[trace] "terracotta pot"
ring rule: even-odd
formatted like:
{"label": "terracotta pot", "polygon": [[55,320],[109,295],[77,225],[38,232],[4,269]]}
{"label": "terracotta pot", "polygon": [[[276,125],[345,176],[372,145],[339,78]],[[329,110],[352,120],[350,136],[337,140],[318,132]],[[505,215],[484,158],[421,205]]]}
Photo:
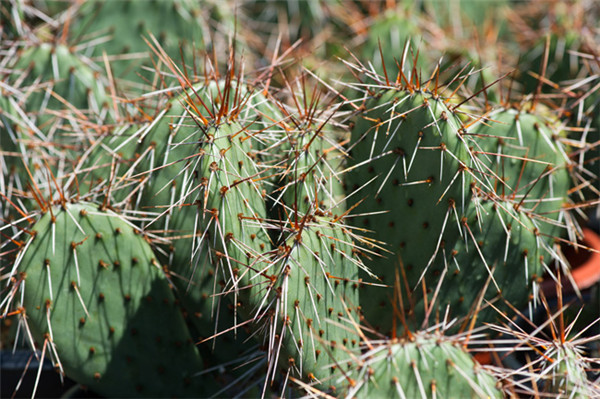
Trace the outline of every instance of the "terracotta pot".
{"label": "terracotta pot", "polygon": [[484,365],[493,365],[493,360],[491,354],[491,352],[474,352],[472,354],[475,359],[479,364]]}
{"label": "terracotta pot", "polygon": [[[572,278],[580,291],[587,289],[600,281],[600,236],[595,232],[588,228],[583,228],[583,238],[582,245],[592,249],[591,251],[581,248],[577,250],[571,246],[567,246],[563,251],[565,256],[571,265],[571,272]],[[547,276],[540,286],[546,297],[556,297],[556,282],[551,278]],[[569,280],[563,276],[561,279],[563,286],[563,293],[572,293],[574,290]]]}

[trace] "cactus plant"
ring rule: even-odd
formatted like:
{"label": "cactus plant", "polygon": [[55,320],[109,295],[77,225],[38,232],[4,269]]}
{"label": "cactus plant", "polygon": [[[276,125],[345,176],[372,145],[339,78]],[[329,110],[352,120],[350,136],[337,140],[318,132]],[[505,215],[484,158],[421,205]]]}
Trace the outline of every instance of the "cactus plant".
{"label": "cactus plant", "polygon": [[[554,126],[536,113],[511,109],[505,110],[497,109],[487,115],[493,125],[481,123],[474,126],[473,131],[484,136],[479,142],[483,153],[488,157],[497,157],[489,164],[494,165],[490,171],[496,178],[493,184],[497,192],[519,200],[526,208],[535,210],[535,213],[550,220],[565,221],[561,210],[568,198],[568,193],[572,180],[569,175],[570,161],[566,148],[560,141],[561,133],[558,126]],[[555,238],[566,234],[566,230],[540,218],[542,234],[551,241]]]}
{"label": "cactus plant", "polygon": [[[194,346],[172,292],[151,249],[141,234],[113,213],[88,204],[63,204],[63,207],[50,208],[33,227],[30,240],[19,258],[19,285],[15,296],[30,333],[41,349],[68,375],[104,395],[138,395],[142,393],[183,395],[201,392],[208,388],[192,375],[202,369],[202,360]],[[167,335],[162,328],[166,324],[172,329]],[[157,360],[152,364],[147,362],[148,358]],[[152,353],[147,357],[139,354]]]}
{"label": "cactus plant", "polygon": [[[1,4],[0,79],[0,235],[0,321],[15,328],[1,333],[0,345],[25,342],[39,359],[51,358],[60,373],[104,396],[328,396],[470,397],[595,395],[596,384],[589,371],[599,360],[579,353],[579,340],[542,340],[534,333],[514,333],[508,326],[553,305],[537,287],[545,272],[561,291],[570,269],[562,249],[567,244],[585,251],[580,239],[586,208],[594,205],[597,100],[596,30],[589,29],[596,6],[578,3],[573,36],[561,34],[540,53],[538,27],[566,25],[552,18],[565,14],[557,4],[548,20],[525,4],[516,5],[518,13],[507,10],[506,2],[447,1],[432,7],[433,2],[305,2],[306,15],[293,15],[294,3],[248,2],[232,13],[213,2],[166,1],[64,2],[12,0]],[[508,354],[535,347],[542,356],[528,362],[527,369],[510,370],[509,356],[490,356],[496,367],[481,366],[470,353],[483,345]],[[577,71],[564,72],[552,52],[577,59]],[[502,74],[518,64],[521,70],[487,88],[496,78],[490,63]],[[533,65],[541,53],[548,65]],[[476,55],[463,49],[478,47]]]}
{"label": "cactus plant", "polygon": [[[378,259],[378,266],[372,265],[373,272],[390,287],[394,286],[394,270],[403,268],[408,284],[412,288],[420,282],[423,271],[427,269],[437,256],[442,256],[443,247],[451,248],[459,235],[445,232],[455,229],[454,217],[459,221],[471,194],[470,186],[473,177],[470,171],[473,156],[463,136],[465,131],[462,122],[446,105],[436,92],[421,91],[410,84],[406,87],[390,87],[370,98],[366,106],[367,112],[360,116],[352,131],[354,144],[352,151],[355,175],[349,177],[352,190],[360,189],[370,202],[370,208],[376,210],[387,210],[393,205],[393,212],[366,216],[363,220],[367,228],[377,226],[375,239],[391,244],[392,256],[388,259]],[[385,317],[385,304],[391,292],[377,289],[368,296],[369,310],[381,331],[388,334],[391,326],[390,316]],[[394,232],[393,241],[390,240],[390,232]]]}
{"label": "cactus plant", "polygon": [[345,388],[340,391],[341,397],[355,397],[424,398],[436,396],[448,398],[502,398],[501,391],[497,389],[495,379],[469,356],[470,355],[449,339],[434,335],[420,334],[414,336],[409,340],[401,340],[389,342],[376,342],[357,360],[358,366],[347,372]]}
{"label": "cactus plant", "polygon": [[159,39],[170,57],[179,58],[179,45],[186,45],[210,46],[210,36],[204,23],[210,16],[209,1],[198,4],[189,1],[169,0],[167,1],[130,1],[74,3],[71,33],[72,37],[80,37],[84,35],[92,35],[99,44],[93,47],[94,55],[101,56],[105,53],[115,60],[112,64],[116,77],[134,79],[137,74],[144,74],[141,66],[153,67],[149,59],[150,50],[145,41],[150,32]]}

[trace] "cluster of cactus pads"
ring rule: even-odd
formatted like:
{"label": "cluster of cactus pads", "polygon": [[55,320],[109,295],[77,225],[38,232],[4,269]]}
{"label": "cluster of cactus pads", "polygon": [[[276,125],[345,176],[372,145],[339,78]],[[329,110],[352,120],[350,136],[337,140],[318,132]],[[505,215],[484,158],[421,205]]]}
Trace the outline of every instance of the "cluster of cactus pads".
{"label": "cluster of cactus pads", "polygon": [[[40,364],[50,359],[57,372],[96,394],[111,397],[389,397],[408,398],[593,397],[600,396],[600,342],[597,286],[563,297],[574,282],[563,248],[594,251],[582,243],[582,226],[600,203],[600,60],[600,31],[595,23],[600,9],[593,1],[519,3],[469,0],[423,2],[338,0],[220,2],[216,0],[39,1],[11,0],[0,2],[0,284],[1,350],[27,347]],[[582,326],[566,312],[569,306],[581,308],[589,322]],[[543,278],[554,283],[556,299],[540,288]],[[521,364],[514,364],[523,350],[532,350]],[[533,314],[547,314],[538,327]]]}

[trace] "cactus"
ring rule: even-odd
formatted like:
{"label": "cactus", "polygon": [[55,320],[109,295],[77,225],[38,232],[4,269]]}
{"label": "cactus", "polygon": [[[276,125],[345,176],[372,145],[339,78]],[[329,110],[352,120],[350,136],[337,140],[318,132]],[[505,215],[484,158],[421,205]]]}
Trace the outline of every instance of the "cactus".
{"label": "cactus", "polygon": [[[74,52],[63,44],[40,43],[39,45],[25,48],[14,65],[14,79],[21,78],[23,86],[34,92],[27,98],[28,112],[43,112],[44,108],[57,109],[65,108],[69,105],[80,110],[90,109],[98,114],[102,108],[110,101],[105,84],[102,79],[98,79],[100,70],[88,59]],[[35,86],[41,83],[40,88]]]}
{"label": "cactus", "polygon": [[[317,34],[319,30],[326,26],[327,11],[326,6],[331,1],[314,0],[310,0],[302,2],[287,1],[276,2],[270,7],[265,5],[270,1],[260,0],[251,1],[245,2],[242,9],[250,21],[259,22],[258,27],[267,28],[265,32],[271,34],[277,27],[281,27],[284,34],[283,38],[288,45],[293,43],[300,38],[306,39]],[[287,27],[287,31],[283,30]]]}
{"label": "cactus", "polygon": [[584,85],[580,89],[577,96],[566,111],[567,119],[568,124],[578,130],[569,134],[569,137],[577,142],[577,146],[583,148],[578,151],[578,163],[581,169],[581,173],[587,176],[588,180],[582,183],[587,185],[584,191],[584,198],[594,200],[600,197],[600,103],[599,88],[597,78]]}
{"label": "cactus", "polygon": [[456,398],[502,398],[501,392],[496,386],[496,381],[492,375],[481,367],[471,356],[449,338],[432,334],[419,334],[411,337],[411,339],[379,342],[375,341],[359,359],[350,364],[350,369],[344,373],[345,385],[339,392],[340,397],[354,397],[359,398],[376,397],[399,398],[424,398],[433,397]]}
{"label": "cactus", "polygon": [[[79,382],[104,395],[195,395],[209,390],[192,374],[202,369],[202,360],[197,353],[173,295],[158,263],[144,237],[116,214],[89,204],[82,203],[50,208],[33,227],[31,240],[25,245],[18,261],[19,294],[15,295],[33,338],[62,371]],[[165,334],[162,326],[169,326],[170,332]]]}
{"label": "cactus", "polygon": [[[344,230],[335,223],[326,223],[325,227],[308,227],[315,223],[307,219],[306,232],[297,234],[310,242],[331,241],[320,250],[310,247],[316,253],[306,252],[291,237],[286,247],[293,248],[294,256],[289,255],[273,260],[261,255],[269,253],[271,245],[266,234],[266,210],[260,182],[260,170],[250,156],[253,143],[258,143],[270,133],[259,134],[254,140],[251,128],[256,125],[255,116],[240,115],[237,110],[216,109],[215,114],[225,111],[220,122],[215,115],[204,115],[210,121],[204,128],[185,122],[195,117],[197,110],[182,108],[179,99],[171,102],[162,120],[156,119],[149,130],[144,132],[143,143],[151,143],[151,155],[146,154],[136,162],[140,170],[152,170],[144,185],[139,203],[142,208],[154,207],[164,215],[156,223],[182,237],[174,242],[168,260],[169,268],[177,277],[174,282],[189,313],[203,316],[192,320],[198,332],[204,337],[213,333],[209,317],[227,317],[215,315],[214,302],[219,302],[219,298],[209,299],[213,294],[215,282],[221,281],[226,285],[223,289],[235,292],[233,304],[243,303],[242,311],[249,315],[272,300],[280,284],[289,284],[285,278],[283,282],[264,278],[270,275],[269,269],[298,268],[296,264],[287,266],[290,257],[295,260],[297,250],[303,255],[298,264],[313,263],[310,274],[294,275],[295,279],[316,275],[323,266],[320,254],[330,253],[329,258],[334,259],[339,251],[351,258],[351,247],[339,250],[334,247],[345,248],[352,239],[347,238],[338,244],[336,239],[328,239],[331,230],[338,236]],[[339,335],[336,329],[329,328],[323,319],[344,317],[345,308],[336,306],[320,315],[312,315],[312,311],[305,310],[302,316],[293,309],[282,306],[282,320],[289,316],[306,326],[312,323],[301,319],[311,319],[320,330],[335,332],[325,334],[325,338]],[[282,360],[298,359],[295,368],[300,371],[308,369],[311,374],[318,376],[326,355],[321,356],[317,366],[306,367],[301,365],[317,352],[320,344],[312,340],[310,355],[297,353],[297,341],[286,336],[284,345],[289,356],[280,355]],[[309,298],[323,297],[323,303],[332,303],[340,292],[322,292],[340,282],[333,281],[321,286],[320,281],[329,282],[329,274],[316,279]],[[194,96],[204,92],[208,108],[219,98],[227,98],[227,94],[216,94],[216,86],[212,83],[195,90]],[[308,333],[299,327],[294,327],[292,336],[303,337]],[[244,127],[233,120],[246,118],[254,123]],[[316,157],[306,159],[304,168],[312,170],[311,163],[318,161]],[[222,88],[232,95],[237,92],[233,84]],[[118,141],[139,144],[129,136],[123,136]],[[152,160],[164,161],[165,167],[155,168]],[[278,350],[272,350],[271,355],[275,359],[279,358]],[[343,265],[347,263],[342,256],[335,264]],[[347,294],[350,303],[358,303],[356,299]],[[344,281],[356,280],[351,273]],[[337,269],[333,268],[327,272],[335,276]],[[169,122],[171,115],[178,116],[174,122]],[[317,187],[319,195],[327,191]],[[266,283],[274,286],[265,291]],[[253,129],[265,129],[260,124]],[[354,267],[350,262],[345,268]],[[263,106],[260,100],[257,107]]]}
{"label": "cactus", "polygon": [[[597,328],[598,319],[591,322],[582,319],[582,311],[596,310],[592,307],[586,309],[578,308],[576,317],[572,320],[569,315],[571,311],[568,306],[563,306],[563,297],[559,295],[554,304],[550,303],[545,309],[541,309],[544,319],[543,325],[538,325],[539,316],[534,316],[532,320],[527,320],[527,325],[520,323],[514,326],[496,327],[508,337],[513,337],[529,349],[519,356],[513,347],[506,347],[504,356],[516,360],[521,359],[521,366],[516,370],[515,379],[520,382],[516,392],[522,395],[531,394],[538,394],[556,398],[584,398],[597,396],[600,392],[600,386],[594,377],[590,378],[598,364],[598,356],[590,356],[595,345],[595,332],[590,336],[582,336],[581,331],[592,328]],[[524,370],[535,370],[531,374]],[[557,293],[561,287],[557,284]]]}
{"label": "cactus", "polygon": [[2,23],[0,26],[0,37],[5,38],[11,38],[23,33],[22,23],[24,19],[22,4],[13,0],[2,4],[0,8],[0,16],[2,16]]}
{"label": "cactus", "polygon": [[437,1],[425,0],[422,5],[428,13],[435,19],[439,26],[451,26],[455,32],[460,30],[466,26],[482,27],[486,25],[483,22],[489,19],[496,22],[495,26],[503,23],[503,12],[509,6],[505,0],[490,1],[482,0],[447,0]]}
{"label": "cactus", "polygon": [[101,70],[91,60],[63,44],[43,42],[25,48],[17,47],[16,55],[9,52],[2,60],[8,67],[5,82],[0,89],[3,95],[0,105],[0,135],[2,139],[2,164],[3,176],[9,176],[6,183],[14,202],[19,202],[23,208],[35,208],[35,202],[26,190],[28,185],[42,185],[49,180],[49,172],[55,177],[68,172],[71,162],[75,162],[87,138],[72,134],[80,124],[92,125],[113,122],[115,116],[108,106],[112,101],[109,96],[108,79],[101,77]]}
{"label": "cactus", "polygon": [[[208,8],[204,9],[198,4],[186,0],[148,1],[130,0],[132,1],[88,2],[75,6],[71,36],[92,35],[101,42],[93,48],[95,55],[102,56],[103,52],[114,59],[113,66],[116,77],[134,79],[138,73],[143,73],[139,66],[152,66],[148,58],[150,51],[144,39],[151,33],[158,39],[162,46],[172,58],[179,59],[179,45],[198,45],[204,47],[210,45],[210,38],[204,24]],[[129,56],[120,58],[123,53]],[[202,2],[203,7],[209,2]]]}
{"label": "cactus", "polygon": [[[592,5],[573,2],[573,18],[554,4],[547,20],[525,3],[508,10],[505,1],[486,3],[468,0],[433,3],[303,2],[306,14],[295,16],[292,3],[248,2],[231,13],[210,0],[64,2],[11,0],[1,4],[0,81],[0,237],[0,323],[14,327],[0,336],[0,344],[25,342],[39,359],[50,357],[58,371],[104,396],[271,396],[411,397],[594,396],[597,383],[590,376],[598,355],[579,351],[589,337],[567,341],[553,330],[551,341],[536,336],[543,327],[513,332],[510,327],[557,302],[538,288],[544,272],[557,281],[557,299],[562,309],[561,279],[570,278],[563,245],[586,249],[578,241],[586,208],[596,204],[596,170],[597,55]],[[510,356],[491,356],[494,366],[479,365],[470,352],[489,350],[508,353],[534,348],[526,367],[511,369]],[[498,77],[487,69],[492,61],[501,75],[518,64],[524,69],[484,89]],[[588,318],[568,327],[569,334],[593,335]],[[576,68],[566,74],[554,53],[576,58]],[[546,25],[551,28],[550,46],[536,49]],[[592,295],[582,288],[581,302]]]}
{"label": "cactus", "polygon": [[[590,52],[590,45],[593,50],[593,36],[587,34],[587,29],[593,25],[594,7],[585,2],[579,1],[569,6],[565,3],[559,2],[550,3],[544,10],[545,18],[532,18],[532,22],[523,35],[520,41],[522,52],[519,62],[519,69],[523,71],[519,80],[523,85],[523,91],[527,93],[533,93],[539,90],[543,92],[550,92],[555,85],[566,86],[575,79],[584,77],[588,68],[578,53],[583,52]],[[538,16],[541,10],[532,10],[533,17]]]}
{"label": "cactus", "polygon": [[[343,147],[340,143],[344,138],[344,132],[328,121],[335,114],[336,110],[321,109],[319,101],[324,92],[315,89],[310,96],[310,109],[296,109],[292,107],[284,107],[281,113],[285,118],[281,117],[275,129],[271,129],[271,144],[266,150],[265,160],[277,171],[271,180],[276,187],[273,192],[275,206],[273,208],[290,214],[297,222],[306,214],[323,212],[329,214],[340,215],[345,211],[343,198],[344,194],[341,173],[345,157],[342,152]],[[306,103],[308,94],[300,95],[293,93],[297,104],[302,102]]]}
{"label": "cactus", "polygon": [[[540,237],[539,222],[534,215],[523,210],[516,202],[492,198],[477,198],[472,199],[461,222],[461,236],[454,246],[445,248],[447,256],[435,262],[423,277],[431,291],[429,308],[415,311],[418,321],[427,314],[448,311],[448,317],[459,317],[470,314],[466,321],[470,323],[476,321],[480,323],[492,321],[500,317],[499,310],[507,310],[507,303],[521,310],[530,300],[530,295],[538,291],[537,285],[547,263],[551,257],[551,250],[544,242],[544,237]],[[493,308],[486,306],[487,302],[495,304]]]}
{"label": "cactus", "polygon": [[507,195],[519,201],[528,209],[534,210],[540,217],[540,231],[550,241],[565,234],[567,230],[553,224],[555,220],[564,223],[563,205],[567,202],[571,181],[569,173],[570,162],[566,147],[560,142],[561,133],[558,127],[554,126],[536,113],[511,109],[504,110],[499,109],[488,114],[488,118],[494,121],[492,125],[482,123],[473,127],[473,132],[484,137],[478,140],[485,155],[484,161],[492,174],[497,177],[493,183],[495,190],[502,195]]}
{"label": "cactus", "polygon": [[[390,244],[391,256],[387,259],[379,259],[371,266],[373,271],[389,288],[394,286],[395,269],[403,268],[411,289],[419,282],[423,272],[438,256],[442,256],[443,248],[452,246],[458,235],[444,232],[455,228],[454,216],[460,219],[470,195],[472,155],[463,135],[465,131],[462,123],[435,92],[389,88],[367,102],[367,112],[360,116],[352,130],[354,145],[352,155],[356,175],[349,177],[353,191],[360,189],[363,196],[368,197],[370,208],[376,211],[388,210],[393,206],[393,212],[365,216],[363,220],[366,228],[377,226],[374,239]],[[378,289],[367,295],[370,304],[368,313],[383,333],[389,333],[391,321],[380,304],[385,303],[392,292]]]}
{"label": "cactus", "polygon": [[276,320],[270,320],[271,316],[265,321],[270,333],[268,337],[269,357],[273,369],[278,358],[293,373],[326,386],[332,373],[331,357],[346,356],[357,351],[357,343],[350,324],[346,320],[356,314],[359,288],[357,260],[353,255],[350,234],[337,222],[312,215],[306,215],[300,226],[296,226],[265,272],[272,282],[268,290],[269,298],[263,294],[254,299],[252,303],[262,313],[269,300],[275,303],[269,306],[268,313],[275,313]]}
{"label": "cactus", "polygon": [[564,346],[549,347],[545,355],[548,363],[544,368],[546,374],[546,392],[560,395],[560,397],[583,398],[593,397],[600,394],[600,386],[590,384],[587,379],[587,370],[590,366],[587,363],[586,359],[574,348],[569,345],[562,345]]}
{"label": "cactus", "polygon": [[[2,89],[5,96],[2,112],[4,121],[4,129],[14,130],[8,134],[15,140],[26,141],[27,137],[13,137],[21,131],[21,135],[30,130],[36,135],[30,139],[53,141],[53,128],[56,119],[64,123],[69,123],[62,119],[57,111],[76,109],[80,118],[92,117],[94,122],[102,122],[101,116],[108,104],[112,102],[108,94],[108,81],[100,76],[100,69],[85,57],[62,44],[53,44],[43,42],[33,46],[21,49],[16,57],[7,56],[4,60],[10,68]],[[63,145],[71,144],[62,137]]]}
{"label": "cactus", "polygon": [[[419,31],[414,21],[407,10],[403,10],[398,7],[395,9],[389,9],[377,16],[370,28],[362,52],[364,58],[373,60],[373,64],[377,71],[382,75],[384,66],[391,71],[396,70],[396,63],[404,63],[411,62],[415,58],[422,40],[418,33]],[[415,66],[421,68],[426,65],[431,63],[424,59],[426,55],[419,53]],[[405,47],[409,42],[411,43],[410,50],[413,53],[406,53]]]}

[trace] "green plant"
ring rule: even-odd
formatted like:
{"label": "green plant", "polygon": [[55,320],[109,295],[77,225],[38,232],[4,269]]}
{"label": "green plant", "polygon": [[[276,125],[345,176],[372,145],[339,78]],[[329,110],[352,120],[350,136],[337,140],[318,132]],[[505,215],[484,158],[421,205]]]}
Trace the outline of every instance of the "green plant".
{"label": "green plant", "polygon": [[[580,357],[578,346],[556,339],[539,351],[546,361],[530,361],[533,378],[497,362],[495,367],[481,366],[471,352],[485,344],[500,354],[538,345],[536,333],[515,333],[504,325],[517,322],[507,315],[551,306],[538,289],[544,272],[559,283],[569,270],[560,245],[577,246],[582,210],[593,203],[593,130],[596,93],[580,94],[596,78],[548,74],[539,82],[512,85],[513,74],[490,87],[494,74],[452,64],[468,61],[501,63],[514,38],[504,30],[526,22],[500,18],[505,3],[457,2],[437,11],[426,1],[423,8],[387,2],[382,20],[373,16],[384,6],[359,2],[314,2],[302,4],[312,12],[295,21],[290,4],[245,3],[230,40],[220,35],[234,25],[234,18],[207,0],[205,10],[189,2],[30,3],[14,0],[0,7],[3,22],[0,67],[1,213],[0,320],[17,324],[0,342],[26,343],[39,358],[50,358],[59,372],[105,396],[296,396],[305,393],[318,396],[499,397],[523,392],[553,396],[594,393],[598,382],[585,373],[598,359]],[[476,37],[447,35],[460,20],[489,32],[486,55],[455,51],[451,62],[439,57],[442,49],[458,49]],[[336,36],[341,31],[357,33],[346,44],[351,52],[341,62],[349,71],[338,81],[327,52],[341,53]],[[292,58],[309,54],[316,71],[299,68]],[[584,79],[566,88],[543,80]],[[594,71],[587,55],[577,64]],[[270,25],[287,31],[262,33]],[[482,14],[487,18],[485,27],[476,24]],[[342,29],[340,20],[358,24]],[[587,112],[573,115],[580,103]],[[516,339],[503,342],[499,332]],[[196,52],[186,45],[197,40]],[[559,87],[554,97],[543,94]]]}
{"label": "green plant", "polygon": [[391,398],[426,397],[438,396],[448,398],[460,398],[503,397],[494,377],[480,367],[467,352],[460,348],[460,341],[453,342],[452,339],[441,335],[420,333],[408,339],[388,342],[373,342],[357,361],[353,361],[346,375],[338,378],[345,380],[345,387],[339,391],[345,397],[387,397]]}
{"label": "green plant", "polygon": [[[170,287],[149,245],[141,234],[116,214],[93,205],[63,203],[61,207],[50,206],[34,226],[29,240],[15,265],[19,270],[15,290],[24,293],[21,298],[16,299],[22,320],[27,322],[30,338],[42,348],[42,358],[46,355],[53,359],[62,371],[76,380],[103,395],[205,395],[209,387],[193,377],[193,373],[202,369],[202,360],[195,347]],[[169,326],[166,332],[162,326]]]}

